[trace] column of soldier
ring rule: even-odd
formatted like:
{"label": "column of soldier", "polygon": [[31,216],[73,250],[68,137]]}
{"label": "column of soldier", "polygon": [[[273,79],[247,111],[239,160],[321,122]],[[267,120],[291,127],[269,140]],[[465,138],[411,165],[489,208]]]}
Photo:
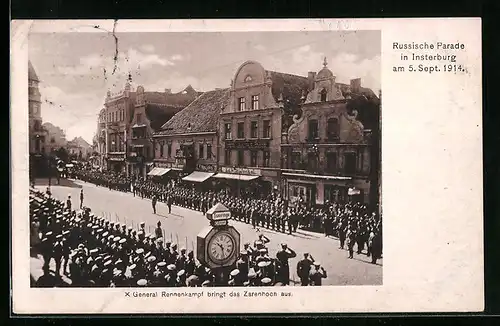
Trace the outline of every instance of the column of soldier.
{"label": "column of soldier", "polygon": [[[227,283],[217,283],[213,271],[196,260],[192,251],[186,252],[185,248],[178,249],[177,245],[163,241],[160,221],[154,235],[145,233],[145,224],[141,223],[139,231],[122,224],[112,222],[102,217],[94,216],[87,207],[78,213],[67,208],[64,203],[36,190],[30,190],[31,243],[32,249],[35,253],[41,253],[44,263],[43,268],[44,276],[49,274],[50,261],[55,260],[55,277],[60,277],[62,266],[62,273],[71,279],[71,286],[80,287],[163,287],[230,286],[253,286],[290,285],[289,259],[296,257],[296,252],[283,243],[275,258],[270,258],[266,244],[270,240],[262,235],[252,245],[245,243],[239,258],[232,268]],[[321,285],[327,273],[307,252],[297,266],[297,272],[301,285]]]}
{"label": "column of soldier", "polygon": [[[326,236],[334,236],[340,239],[340,249],[346,246],[349,252],[349,258],[353,259],[354,245],[357,245],[357,254],[361,254],[366,247],[366,254],[371,257],[374,264],[381,258],[382,250],[382,219],[374,212],[370,213],[365,205],[358,203],[347,203],[343,205],[336,203],[326,203],[325,207],[317,208],[300,203],[294,207],[288,207],[283,200],[274,198],[264,199],[243,198],[229,195],[223,191],[208,191],[202,192],[191,188],[173,187],[140,178],[133,183],[132,191],[136,195],[150,199],[154,197],[159,201],[166,202],[170,208],[172,204],[183,207],[204,212],[220,201],[229,208],[234,219],[249,224],[256,228],[260,227],[291,234],[297,231],[299,227],[319,232],[323,231]],[[91,177],[81,178],[85,181],[103,178],[118,178],[116,176],[99,173]],[[121,188],[130,190],[130,180],[126,179],[128,183]],[[119,181],[109,181],[114,184]]]}

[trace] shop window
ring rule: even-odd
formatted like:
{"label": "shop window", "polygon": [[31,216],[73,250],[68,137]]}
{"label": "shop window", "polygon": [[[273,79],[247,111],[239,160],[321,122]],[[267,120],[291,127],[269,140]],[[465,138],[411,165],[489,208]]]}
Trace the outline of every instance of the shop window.
{"label": "shop window", "polygon": [[239,139],[243,139],[245,138],[244,127],[244,122],[239,122],[237,125],[237,138]]}
{"label": "shop window", "polygon": [[232,136],[231,138],[231,123],[226,123],[225,126],[225,139],[230,140],[231,140]]}
{"label": "shop window", "polygon": [[308,121],[308,136],[309,140],[314,140],[319,138],[318,124],[318,120],[313,119]]}
{"label": "shop window", "polygon": [[252,98],[252,110],[258,110],[259,108],[259,95],[253,95]]}
{"label": "shop window", "polygon": [[244,111],[245,109],[245,99],[244,97],[240,97],[238,100],[238,107],[239,111]]}
{"label": "shop window", "polygon": [[333,140],[337,140],[339,136],[339,123],[337,118],[329,118],[327,122],[327,134],[328,140],[332,141]]}
{"label": "shop window", "polygon": [[263,138],[270,138],[271,136],[271,129],[270,120],[264,120],[263,123]]}
{"label": "shop window", "polygon": [[252,167],[256,167],[257,165],[257,151],[252,150],[250,153],[250,166]]}
{"label": "shop window", "polygon": [[355,174],[356,170],[356,168],[357,158],[355,153],[345,153],[344,156],[344,169],[346,173],[346,174],[351,175]]}
{"label": "shop window", "polygon": [[269,167],[270,165],[270,154],[269,150],[264,150],[263,153],[263,166],[265,167]]}
{"label": "shop window", "polygon": [[256,121],[252,121],[251,124],[251,138],[257,138],[258,136],[258,122]]}
{"label": "shop window", "polygon": [[337,154],[333,152],[328,152],[326,155],[326,166],[327,172],[333,173],[336,172],[337,168]]}
{"label": "shop window", "polygon": [[237,153],[237,165],[240,166],[244,166],[244,150],[238,150]]}

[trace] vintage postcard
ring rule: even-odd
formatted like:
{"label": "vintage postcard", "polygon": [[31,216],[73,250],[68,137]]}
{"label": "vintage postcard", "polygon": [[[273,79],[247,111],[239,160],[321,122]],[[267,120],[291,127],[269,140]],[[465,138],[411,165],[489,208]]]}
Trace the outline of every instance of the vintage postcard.
{"label": "vintage postcard", "polygon": [[481,311],[484,307],[482,185],[481,20],[476,18],[458,19],[430,19],[91,21],[13,21],[11,37],[12,205],[12,290],[14,314],[126,313],[171,313],[442,312]]}

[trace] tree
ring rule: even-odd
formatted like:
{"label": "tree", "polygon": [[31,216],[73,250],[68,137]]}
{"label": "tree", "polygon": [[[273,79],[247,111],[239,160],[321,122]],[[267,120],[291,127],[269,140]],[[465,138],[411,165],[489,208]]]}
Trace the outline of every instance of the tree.
{"label": "tree", "polygon": [[67,150],[65,148],[61,147],[55,151],[55,153],[59,159],[65,162],[68,162],[69,160],[69,154]]}

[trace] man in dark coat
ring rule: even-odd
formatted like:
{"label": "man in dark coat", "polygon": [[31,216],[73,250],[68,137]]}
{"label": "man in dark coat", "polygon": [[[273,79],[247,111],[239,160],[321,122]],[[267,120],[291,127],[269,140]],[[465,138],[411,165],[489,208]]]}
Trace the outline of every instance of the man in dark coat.
{"label": "man in dark coat", "polygon": [[156,195],[153,195],[152,199],[152,203],[153,213],[156,214],[156,207],[157,199]]}
{"label": "man in dark coat", "polygon": [[300,260],[297,264],[297,274],[301,281],[301,286],[305,286],[309,285],[309,281],[311,266],[313,264],[314,260],[308,253],[304,253],[304,259]]}
{"label": "man in dark coat", "polygon": [[276,256],[278,264],[277,281],[281,282],[284,285],[288,285],[290,280],[290,275],[289,264],[288,260],[296,257],[295,251],[287,247],[287,244],[283,243],[281,250],[277,252]]}

